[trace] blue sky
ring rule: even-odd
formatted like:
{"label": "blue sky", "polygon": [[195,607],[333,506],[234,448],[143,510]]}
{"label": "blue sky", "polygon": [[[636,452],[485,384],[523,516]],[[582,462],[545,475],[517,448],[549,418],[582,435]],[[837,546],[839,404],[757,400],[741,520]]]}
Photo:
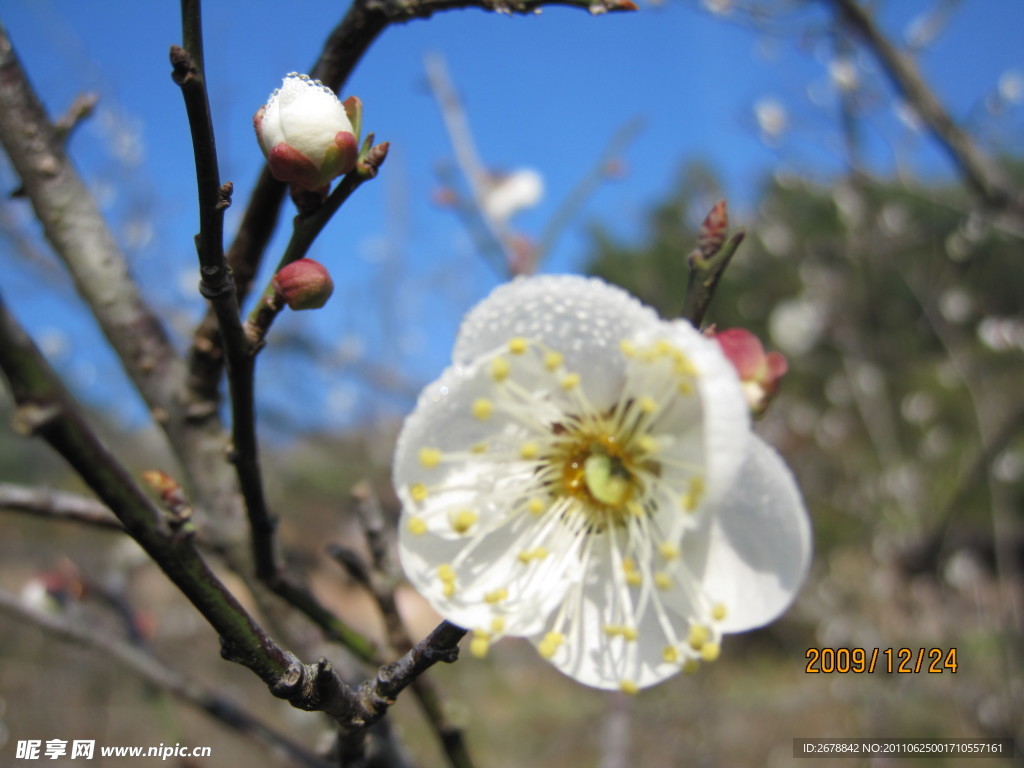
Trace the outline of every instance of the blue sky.
{"label": "blue sky", "polygon": [[[825,18],[816,5],[785,33],[762,33],[706,13],[696,1],[643,5],[641,12],[594,17],[576,10],[552,7],[536,17],[506,17],[475,10],[455,11],[388,29],[371,49],[340,96],[359,95],[364,103],[364,126],[394,148],[380,177],[360,190],[329,227],[311,254],[332,269],[337,294],[323,311],[286,317],[282,330],[313,329],[328,366],[316,368],[295,357],[269,356],[263,364],[269,407],[285,408],[318,392],[328,403],[321,411],[340,423],[367,405],[397,413],[410,406],[408,397],[366,398],[366,368],[398,368],[414,387],[441,372],[460,316],[497,281],[450,212],[431,205],[436,165],[453,157],[438,110],[426,86],[422,57],[431,50],[443,53],[464,101],[483,161],[495,168],[536,167],[546,178],[543,204],[516,219],[517,228],[535,235],[577,180],[593,166],[614,130],[638,115],[646,125],[623,156],[627,174],[599,188],[546,266],[547,271],[577,270],[586,252],[585,224],[597,220],[625,238],[640,237],[644,209],[668,191],[682,161],[697,158],[717,169],[739,220],[748,214],[757,187],[769,173],[787,169],[824,179],[841,170],[828,65],[833,51],[813,33]],[[180,94],[169,78],[168,47],[180,41],[177,3],[58,0],[6,0],[2,19],[51,114],[59,114],[83,89],[100,93],[100,111],[74,138],[71,152],[124,242],[144,290],[183,333],[200,312],[191,237],[197,228],[191,150]],[[309,69],[325,36],[344,12],[342,2],[204,2],[207,71],[223,179],[235,182],[235,204],[226,221],[229,235],[262,163],[250,118],[285,73]],[[138,413],[113,362],[100,351],[100,337],[56,269],[17,262],[7,239],[0,239],[5,297],[28,326],[46,339],[54,360],[89,399],[119,403],[126,418]],[[953,23],[921,57],[920,65],[955,115],[970,121],[1007,72],[1024,73],[1024,3],[1015,0],[960,3]],[[897,157],[917,175],[941,179],[951,168],[930,142],[904,126],[884,99],[871,122],[869,158],[880,173],[893,173]],[[753,116],[753,104],[766,99],[785,107],[789,128],[774,146],[763,142]],[[886,4],[884,28],[901,39],[932,2],[906,0]],[[1020,152],[1020,134],[984,125],[985,139]],[[4,219],[19,221],[28,237],[35,236],[22,202],[3,202]],[[14,186],[11,170],[0,162],[0,184]],[[267,258],[276,263],[287,228]],[[864,78],[872,78],[872,64],[861,56]],[[1020,128],[1019,106],[1008,124]]]}

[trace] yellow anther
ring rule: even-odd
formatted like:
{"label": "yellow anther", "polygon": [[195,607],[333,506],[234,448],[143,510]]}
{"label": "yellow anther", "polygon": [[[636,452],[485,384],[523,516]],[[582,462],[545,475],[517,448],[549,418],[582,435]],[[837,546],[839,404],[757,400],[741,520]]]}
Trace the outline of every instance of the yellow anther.
{"label": "yellow anther", "polygon": [[627,572],[634,571],[637,569],[637,565],[634,559],[630,557],[625,557],[622,561],[622,566],[623,570]]}
{"label": "yellow anther", "polygon": [[628,585],[633,586],[640,586],[642,583],[642,577],[640,573],[636,571],[630,571],[625,574],[625,579]]}
{"label": "yellow anther", "polygon": [[570,373],[563,377],[560,383],[562,388],[565,390],[571,390],[578,386],[580,382],[580,375],[577,373]]}
{"label": "yellow anther", "polygon": [[669,574],[665,572],[658,572],[654,574],[654,580],[655,584],[659,589],[666,590],[670,589],[672,586],[672,580]]}
{"label": "yellow anther", "polygon": [[634,695],[638,693],[639,689],[638,685],[632,680],[625,679],[620,681],[619,688],[623,693],[630,695]]}
{"label": "yellow anther", "polygon": [[492,400],[485,398],[476,398],[472,405],[472,413],[475,418],[482,421],[488,420],[492,416],[494,406]]}
{"label": "yellow anther", "polygon": [[488,448],[486,443],[478,443],[471,446],[470,452],[476,455],[479,455],[487,452]]}
{"label": "yellow anther", "polygon": [[532,550],[523,550],[518,553],[518,559],[522,564],[527,564],[533,560],[540,560],[546,558],[550,553],[545,547],[538,547]]}
{"label": "yellow anther", "polygon": [[429,468],[435,467],[441,462],[443,455],[440,449],[428,447],[420,448],[419,455],[419,460],[422,466]]}
{"label": "yellow anther", "polygon": [[549,371],[553,371],[562,365],[564,357],[561,353],[550,351],[545,354],[544,361],[545,366]]}
{"label": "yellow anther", "polygon": [[491,631],[496,634],[500,633],[504,631],[506,622],[504,616],[497,616],[492,618],[491,623]]}
{"label": "yellow anther", "polygon": [[634,627],[627,626],[623,626],[620,630],[620,635],[627,641],[636,641],[638,634],[638,630]]}
{"label": "yellow anther", "polygon": [[637,517],[643,517],[644,513],[644,509],[643,505],[636,501],[631,501],[626,503],[626,508],[630,515]]}
{"label": "yellow anther", "polygon": [[656,437],[644,434],[637,441],[637,446],[642,452],[650,454],[657,452],[659,448],[659,443]]}
{"label": "yellow anther", "polygon": [[498,382],[504,381],[508,376],[511,368],[510,364],[506,358],[498,356],[491,361],[490,372],[492,378]]}
{"label": "yellow anther", "polygon": [[680,381],[677,386],[678,393],[684,396],[689,396],[693,394],[694,390],[693,386],[690,382],[686,381]]}
{"label": "yellow anther", "polygon": [[695,624],[690,627],[688,638],[688,643],[693,650],[700,650],[710,637],[710,633],[706,626]]}
{"label": "yellow anther", "polygon": [[702,659],[706,662],[713,662],[720,656],[720,645],[717,643],[711,642],[705,644],[700,650]]}
{"label": "yellow anther", "polygon": [[711,613],[714,620],[719,621],[723,620],[727,616],[727,611],[726,606],[722,603],[716,603],[712,608]]}
{"label": "yellow anther", "polygon": [[702,477],[695,476],[690,479],[688,491],[681,496],[681,504],[684,510],[688,512],[693,512],[698,508],[703,498],[705,490],[705,483]]}
{"label": "yellow anther", "polygon": [[475,630],[470,642],[470,651],[472,655],[478,658],[484,658],[489,650],[490,642],[490,638],[489,633],[484,630]]}
{"label": "yellow anther", "polygon": [[680,551],[678,546],[672,542],[664,541],[658,544],[659,553],[665,560],[672,560],[679,557]]}
{"label": "yellow anther", "polygon": [[427,530],[427,525],[423,519],[418,517],[411,517],[407,524],[407,530],[412,534],[418,536],[424,534]]}
{"label": "yellow anther", "polygon": [[564,636],[561,632],[552,631],[547,633],[538,645],[538,652],[541,657],[545,659],[549,659],[553,657],[559,647],[564,641]]}
{"label": "yellow anther", "polygon": [[612,637],[618,636],[622,632],[623,628],[618,625],[605,625],[603,628],[604,633],[609,636]]}
{"label": "yellow anther", "polygon": [[644,396],[639,399],[638,405],[641,411],[648,414],[654,413],[658,408],[658,404],[656,400],[649,396]]}
{"label": "yellow anther", "polygon": [[527,502],[527,509],[532,515],[537,516],[543,513],[546,507],[544,500],[535,496]]}
{"label": "yellow anther", "polygon": [[463,509],[452,514],[450,519],[453,530],[460,534],[464,534],[476,523],[479,518],[478,514],[471,510]]}
{"label": "yellow anther", "polygon": [[673,646],[666,646],[663,650],[662,654],[663,660],[667,663],[677,663],[679,659],[679,652],[677,648]]}
{"label": "yellow anther", "polygon": [[511,354],[521,355],[528,349],[528,341],[522,337],[514,337],[508,341],[508,349]]}
{"label": "yellow anther", "polygon": [[520,457],[525,460],[532,460],[538,457],[540,449],[537,443],[531,441],[523,443],[520,447]]}
{"label": "yellow anther", "polygon": [[619,343],[620,351],[627,357],[633,357],[636,353],[636,347],[632,342],[626,339],[622,339]]}
{"label": "yellow anther", "polygon": [[658,339],[655,343],[653,349],[659,355],[666,355],[670,354],[676,350],[668,340],[664,339]]}
{"label": "yellow anther", "polygon": [[440,580],[447,583],[450,583],[456,581],[456,574],[454,569],[451,564],[445,563],[438,566],[437,571],[437,575]]}
{"label": "yellow anther", "polygon": [[699,375],[699,371],[693,363],[685,354],[678,350],[675,350],[673,355],[674,371],[677,375],[681,375],[695,377]]}
{"label": "yellow anther", "polygon": [[454,594],[456,590],[456,586],[454,582],[449,581],[443,583],[442,588],[443,593],[445,597],[450,597]]}
{"label": "yellow anther", "polygon": [[699,669],[700,664],[698,660],[694,658],[689,658],[682,664],[682,671],[684,674],[691,675],[695,674]]}
{"label": "yellow anther", "polygon": [[499,588],[485,594],[484,597],[485,601],[490,604],[495,604],[505,600],[508,596],[508,590],[505,588]]}
{"label": "yellow anther", "polygon": [[410,487],[410,494],[413,500],[417,502],[421,502],[426,499],[428,492],[426,486],[420,482]]}

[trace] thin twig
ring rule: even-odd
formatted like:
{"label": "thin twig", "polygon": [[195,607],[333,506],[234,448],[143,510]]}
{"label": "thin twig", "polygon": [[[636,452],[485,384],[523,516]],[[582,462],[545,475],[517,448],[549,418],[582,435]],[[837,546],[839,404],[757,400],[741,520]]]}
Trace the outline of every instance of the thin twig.
{"label": "thin twig", "polygon": [[918,71],[912,59],[900,52],[883,34],[868,11],[855,0],[828,0],[840,18],[866,45],[879,62],[896,89],[912,107],[953,160],[964,179],[985,204],[996,210],[1006,210],[1018,217],[1024,216],[1024,195],[981,150],[969,135],[959,127]]}
{"label": "thin twig", "polygon": [[[223,210],[230,190],[220,185],[212,123],[210,119],[205,80],[196,60],[184,48],[172,47],[171,54],[174,81],[182,88],[195,151],[200,207],[200,232],[196,239],[202,275],[201,291],[211,301],[218,321],[229,381],[232,418],[232,450],[230,458],[235,467],[249,523],[251,544],[257,578],[273,592],[314,621],[330,639],[343,643],[363,660],[373,660],[375,656],[372,644],[325,608],[310,591],[294,582],[281,567],[275,536],[277,521],[270,509],[265,495],[256,430],[254,382],[255,365],[254,350],[247,337],[240,317],[235,287],[223,253],[222,238]],[[182,0],[184,36],[200,51],[199,0]]]}
{"label": "thin twig", "polygon": [[50,520],[72,521],[107,530],[124,532],[124,528],[107,506],[92,499],[75,494],[41,487],[30,487],[7,483],[0,483],[0,509],[23,513]]}
{"label": "thin twig", "polygon": [[720,279],[745,236],[744,230],[739,230],[727,239],[728,219],[726,204],[724,200],[717,203],[701,225],[697,248],[688,256],[689,273],[686,291],[680,316],[690,321],[696,328],[700,328]]}
{"label": "thin twig", "polygon": [[224,725],[256,740],[273,749],[278,749],[307,768],[330,768],[330,764],[290,738],[264,723],[234,702],[198,681],[168,667],[148,652],[119,638],[101,635],[91,629],[57,615],[36,611],[23,604],[14,596],[0,589],[0,610],[20,624],[28,623],[61,640],[101,651],[104,656],[126,670],[191,706],[196,707]]}
{"label": "thin twig", "polygon": [[51,124],[15,53],[4,28],[0,24],[0,138],[42,226],[44,234],[72,276],[79,294],[83,297],[156,422],[162,427],[193,491],[199,508],[219,510],[228,518],[238,506],[223,459],[225,438],[215,409],[194,410],[195,399],[181,396],[186,390],[187,369],[173,347],[159,318],[150,310],[128,272],[127,261],[89,191],[66,156],[62,134]]}
{"label": "thin twig", "polygon": [[[588,11],[595,15],[611,12],[637,10],[633,0],[464,0],[355,0],[328,38],[318,60],[309,74],[339,93],[357,64],[371,45],[388,26],[416,19],[426,19],[438,12],[466,8],[477,8],[511,14],[531,14],[546,5],[564,5]],[[274,230],[285,195],[285,185],[273,178],[265,166],[249,199],[239,231],[227,252],[227,259],[235,280],[239,302],[244,301]],[[208,315],[196,330],[189,358],[188,402],[214,403],[223,362],[212,318]]]}

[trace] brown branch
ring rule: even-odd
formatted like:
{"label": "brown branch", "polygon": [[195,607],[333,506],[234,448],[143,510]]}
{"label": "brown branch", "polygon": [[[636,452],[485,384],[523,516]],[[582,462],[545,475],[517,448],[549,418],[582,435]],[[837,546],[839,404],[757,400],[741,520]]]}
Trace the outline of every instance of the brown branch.
{"label": "brown branch", "polygon": [[202,508],[231,509],[236,502],[223,459],[225,439],[215,410],[194,409],[195,402],[179,397],[185,389],[187,369],[175,351],[159,319],[150,310],[128,272],[127,262],[88,190],[64,152],[64,135],[52,125],[18,60],[4,28],[0,24],[0,138],[42,226],[46,237],[72,276],[78,292],[86,302],[157,423],[162,427]]}
{"label": "brown branch", "polygon": [[967,184],[986,205],[996,210],[1006,210],[1018,216],[1024,216],[1024,195],[990,158],[985,155],[969,135],[959,127],[921,75],[912,59],[898,50],[881,31],[868,11],[855,0],[828,0],[844,24],[860,38],[878,61],[895,88],[914,109],[953,160]]}
{"label": "brown branch", "polygon": [[264,723],[234,702],[198,681],[166,666],[151,654],[119,638],[101,635],[84,626],[72,622],[61,616],[36,611],[24,605],[12,595],[0,589],[0,610],[20,624],[29,623],[60,640],[73,643],[102,652],[103,656],[133,674],[191,706],[199,709],[226,726],[258,741],[273,749],[279,749],[302,765],[311,768],[330,768],[330,764],[291,739]]}
{"label": "brown branch", "polygon": [[[636,10],[637,6],[630,0],[462,0],[355,0],[326,41],[318,60],[309,74],[339,93],[355,67],[378,36],[390,25],[429,17],[438,12],[472,7],[512,14],[531,14],[545,5],[565,5],[589,11],[595,15],[610,12]],[[274,230],[284,198],[285,185],[272,177],[265,166],[251,195],[238,232],[226,255],[233,274],[240,303],[244,301]],[[212,317],[208,314],[196,330],[189,358],[188,400],[214,403],[222,370],[222,356]]]}
{"label": "brown branch", "polygon": [[745,236],[744,230],[739,230],[726,240],[728,229],[728,219],[726,203],[723,199],[717,203],[701,225],[697,248],[688,256],[689,276],[680,317],[689,320],[697,329],[701,326],[720,279]]}
{"label": "brown branch", "polygon": [[108,507],[92,499],[75,494],[39,487],[30,487],[7,483],[0,483],[0,509],[27,514],[49,520],[72,521],[107,530],[124,532],[124,528]]}

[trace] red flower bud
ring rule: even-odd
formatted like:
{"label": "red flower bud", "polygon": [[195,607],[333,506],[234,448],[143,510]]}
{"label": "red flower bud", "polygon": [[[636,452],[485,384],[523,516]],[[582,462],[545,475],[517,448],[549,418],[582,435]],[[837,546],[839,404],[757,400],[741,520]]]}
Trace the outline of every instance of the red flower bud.
{"label": "red flower bud", "polygon": [[273,279],[273,286],[279,300],[293,310],[317,309],[325,304],[333,292],[333,282],[326,268],[314,260],[303,258],[289,264],[281,269]]}
{"label": "red flower bud", "polygon": [[781,353],[773,351],[766,354],[760,340],[752,333],[744,329],[736,328],[715,333],[713,337],[718,343],[724,354],[735,367],[752,412],[760,416],[777,393],[780,378],[786,373],[788,366],[786,359]]}

